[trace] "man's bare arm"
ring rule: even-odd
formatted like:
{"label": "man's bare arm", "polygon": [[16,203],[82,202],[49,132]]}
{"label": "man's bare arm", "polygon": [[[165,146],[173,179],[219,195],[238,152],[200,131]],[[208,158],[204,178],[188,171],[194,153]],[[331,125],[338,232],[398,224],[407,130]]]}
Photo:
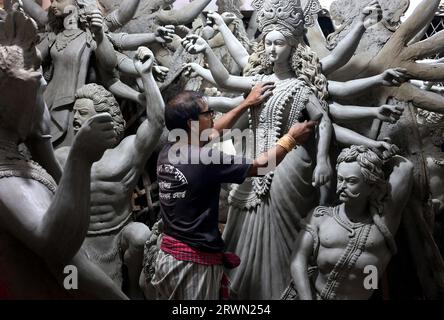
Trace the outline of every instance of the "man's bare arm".
{"label": "man's bare arm", "polygon": [[[267,172],[274,169],[285,157],[291,150],[289,150],[278,142],[275,146],[266,152],[259,155],[253,162],[248,173],[248,177],[254,176],[263,175]],[[302,123],[297,123],[291,127],[287,134],[295,141],[296,145],[299,145],[305,142],[311,135],[313,130],[317,123],[313,121],[306,121]]]}
{"label": "man's bare arm", "polygon": [[235,108],[226,113],[214,123],[214,128],[218,133],[220,135],[224,129],[231,129],[234,124],[240,117],[244,112],[250,108],[260,104],[272,95],[272,91],[274,88],[274,83],[270,82],[257,85],[253,88],[245,100],[243,101]]}

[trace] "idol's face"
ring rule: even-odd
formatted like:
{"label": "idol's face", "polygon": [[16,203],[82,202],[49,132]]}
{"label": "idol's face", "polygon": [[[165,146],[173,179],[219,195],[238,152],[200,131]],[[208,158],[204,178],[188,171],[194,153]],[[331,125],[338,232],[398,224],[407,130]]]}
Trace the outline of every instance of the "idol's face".
{"label": "idol's face", "polygon": [[86,121],[94,115],[97,114],[96,110],[95,110],[93,101],[90,99],[85,98],[81,98],[76,100],[73,109],[74,113],[73,122],[73,128],[75,133],[77,133]]}
{"label": "idol's face", "polygon": [[75,5],[75,1],[73,0],[52,0],[49,10],[51,10],[54,16],[59,17],[66,16],[64,15],[68,14],[67,10],[68,6],[73,6]]}
{"label": "idol's face", "polygon": [[281,63],[288,62],[290,59],[292,47],[282,33],[278,31],[274,30],[266,34],[264,41],[265,47],[265,51],[267,55],[269,60],[273,63]]}
{"label": "idol's face", "polygon": [[362,201],[368,198],[372,191],[372,187],[366,183],[359,164],[356,162],[343,162],[338,165],[337,186],[337,193],[341,202],[345,203],[353,201]]}

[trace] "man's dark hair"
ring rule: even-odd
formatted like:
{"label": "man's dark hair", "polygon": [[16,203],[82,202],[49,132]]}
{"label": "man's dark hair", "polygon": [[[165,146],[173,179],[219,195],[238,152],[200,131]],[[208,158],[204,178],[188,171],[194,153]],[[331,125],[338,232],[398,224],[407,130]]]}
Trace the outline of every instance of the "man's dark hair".
{"label": "man's dark hair", "polygon": [[182,129],[188,131],[188,120],[198,120],[198,117],[201,112],[205,102],[204,102],[202,93],[194,91],[183,91],[168,101],[165,108],[165,123],[168,130],[178,129]]}

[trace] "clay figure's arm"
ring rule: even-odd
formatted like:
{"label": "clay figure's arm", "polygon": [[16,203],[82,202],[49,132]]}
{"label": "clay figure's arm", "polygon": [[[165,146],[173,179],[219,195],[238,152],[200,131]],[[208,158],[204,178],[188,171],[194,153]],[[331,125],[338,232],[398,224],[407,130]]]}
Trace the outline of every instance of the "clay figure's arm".
{"label": "clay figure's arm", "polygon": [[118,45],[119,49],[124,50],[134,50],[141,46],[146,46],[155,42],[160,43],[168,43],[172,41],[175,30],[175,27],[171,25],[169,25],[162,27],[158,27],[154,33],[130,33],[132,34],[124,33],[111,33],[107,35]]}
{"label": "clay figure's arm", "polygon": [[396,146],[385,141],[374,140],[360,134],[352,130],[343,127],[333,123],[334,134],[337,142],[344,146],[357,145],[362,145],[370,148],[380,155],[381,158],[386,159],[391,157],[396,154],[399,150]]}
{"label": "clay figure's arm", "polygon": [[393,69],[388,69],[382,73],[378,75],[366,78],[351,80],[346,82],[328,81],[328,90],[330,95],[335,98],[346,98],[351,96],[360,94],[364,93],[370,89],[379,86],[398,86],[407,80],[406,69],[400,68],[395,68]]}
{"label": "clay figure's arm", "polygon": [[394,123],[398,120],[402,114],[404,109],[402,106],[388,105],[383,105],[379,107],[346,106],[335,103],[331,103],[329,107],[330,114],[333,120],[348,121],[353,121],[365,119],[378,119],[382,121]]}
{"label": "clay figure's arm", "polygon": [[240,96],[235,98],[221,97],[217,97],[207,96],[205,98],[208,104],[208,107],[213,109],[219,112],[225,113],[228,112],[237,106],[241,104],[244,100],[244,96]]}
{"label": "clay figure's arm", "polygon": [[319,125],[317,128],[317,164],[313,173],[313,186],[321,186],[327,184],[330,180],[332,172],[329,156],[329,151],[332,132],[332,124],[327,112],[321,105],[318,99],[311,93],[306,108],[309,114],[311,120],[319,121]]}
{"label": "clay figure's arm", "polygon": [[185,71],[190,74],[191,77],[197,75],[201,77],[205,80],[209,82],[214,85],[218,85],[217,84],[210,70],[205,68],[200,65],[196,63],[188,63],[183,66],[184,69],[188,69]]}
{"label": "clay figure's arm", "polygon": [[438,7],[440,3],[440,0],[423,0],[415,9],[411,15],[402,23],[394,35],[397,38],[394,40],[401,41],[405,45],[411,41],[417,34],[421,30],[430,23],[438,10]]}
{"label": "clay figure's arm", "polygon": [[206,41],[202,38],[196,35],[189,35],[181,42],[187,52],[192,53],[190,54],[204,53],[207,59],[209,67],[216,83],[220,86],[227,89],[235,91],[249,92],[254,84],[253,77],[248,77],[234,76],[229,74],[225,67],[211,49]]}
{"label": "clay figure's arm", "polygon": [[36,21],[39,26],[40,27],[44,27],[48,22],[48,12],[45,10],[38,4],[33,0],[22,0],[23,7],[24,11]]}
{"label": "clay figure's arm", "polygon": [[[79,279],[78,280],[78,288],[80,292],[80,296],[86,295],[89,299],[112,300],[128,300],[128,298],[111,278],[98,266],[87,257],[85,252],[81,249],[80,249],[69,264],[77,267]],[[64,278],[66,274],[59,273]],[[58,280],[62,282],[63,278]]]}
{"label": "clay figure's arm", "polygon": [[142,170],[148,158],[157,144],[165,125],[164,114],[164,109],[165,107],[163,98],[155,81],[152,73],[152,69],[154,60],[154,54],[147,47],[140,47],[138,50],[135,66],[142,79],[145,95],[147,119],[142,122],[138,129],[135,137],[133,161],[138,169]]}
{"label": "clay figure's arm", "polygon": [[[1,208],[0,222],[3,228],[18,239],[26,246],[40,256],[53,268],[59,270],[69,263],[84,241],[89,226],[90,214],[90,200],[89,196],[90,190],[91,165],[100,158],[106,149],[114,145],[116,137],[110,114],[104,113],[91,117],[80,130],[75,139],[66,163],[63,174],[54,196],[38,182],[22,178],[14,177],[0,181]],[[47,203],[51,203],[48,208]]]}
{"label": "clay figure's arm", "polygon": [[[308,269],[310,258],[313,254],[314,242],[313,236],[306,230],[302,229],[297,238],[293,250],[293,254],[291,258],[290,270],[293,281],[300,300],[313,300],[313,293],[311,287],[310,281],[308,275]],[[312,220],[312,213],[307,217],[308,221]]]}
{"label": "clay figure's arm", "polygon": [[196,17],[200,14],[211,1],[212,0],[194,0],[183,7],[179,9],[167,10],[160,10],[157,15],[157,18],[161,25],[187,25],[193,22]]}
{"label": "clay figure's arm", "polygon": [[[337,70],[346,64],[351,58],[355,52],[361,38],[367,28],[368,28],[377,22],[382,18],[382,11],[378,1],[374,1],[364,8],[358,21],[354,25],[346,37],[339,42],[334,50],[327,56],[321,60],[322,70],[325,75],[327,75]],[[375,18],[372,13],[376,11],[377,14]]]}
{"label": "clay figure's arm", "polygon": [[95,54],[98,65],[105,70],[112,72],[117,65],[117,57],[113,45],[105,34],[103,28],[103,20],[102,15],[98,9],[89,13],[89,17],[91,21],[91,32],[93,33],[96,44]]}
{"label": "clay figure's arm", "polygon": [[123,26],[129,22],[134,16],[136,12],[140,2],[140,0],[123,0],[119,5],[117,9],[110,13],[105,20],[108,27],[111,32]]}
{"label": "clay figure's arm", "polygon": [[214,28],[220,32],[223,37],[226,46],[228,51],[238,65],[243,69],[247,65],[249,58],[249,54],[246,49],[238,39],[234,35],[228,27],[221,15],[215,12],[208,13],[208,18],[214,21]]}
{"label": "clay figure's arm", "polygon": [[[32,159],[41,165],[54,179],[59,184],[62,174],[62,168],[56,159],[51,141],[50,126],[50,114],[43,97],[43,90],[44,86],[42,86],[38,93],[36,101],[37,104],[35,114],[35,119],[32,130],[25,142],[31,153]],[[44,81],[42,77],[41,81]]]}
{"label": "clay figure's arm", "polygon": [[390,159],[389,165],[393,168],[389,178],[389,187],[390,196],[387,202],[388,202],[384,207],[383,220],[391,232],[395,234],[400,224],[402,213],[407,202],[413,186],[413,173],[414,167],[412,162],[405,158],[400,156],[396,156]]}

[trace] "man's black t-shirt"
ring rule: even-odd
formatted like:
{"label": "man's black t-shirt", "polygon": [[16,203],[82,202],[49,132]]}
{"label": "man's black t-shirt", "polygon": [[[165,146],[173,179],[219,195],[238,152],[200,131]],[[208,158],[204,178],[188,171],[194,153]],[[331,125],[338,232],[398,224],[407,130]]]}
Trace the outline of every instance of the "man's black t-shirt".
{"label": "man's black t-shirt", "polygon": [[225,154],[207,147],[201,148],[186,144],[181,145],[168,143],[159,154],[157,170],[162,218],[164,222],[164,233],[173,237],[199,250],[207,252],[222,252],[225,246],[218,228],[218,214],[220,189],[222,183],[235,183],[239,184],[244,181],[251,166],[246,159]]}

